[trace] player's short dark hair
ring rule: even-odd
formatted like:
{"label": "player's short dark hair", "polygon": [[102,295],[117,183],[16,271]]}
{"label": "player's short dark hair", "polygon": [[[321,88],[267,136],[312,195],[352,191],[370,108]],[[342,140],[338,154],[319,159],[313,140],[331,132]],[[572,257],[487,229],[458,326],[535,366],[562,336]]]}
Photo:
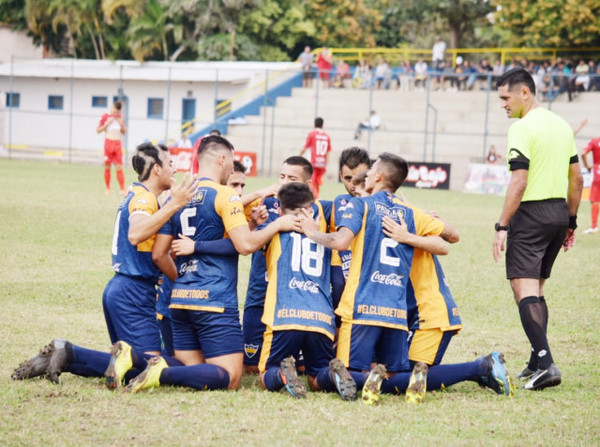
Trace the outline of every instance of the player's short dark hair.
{"label": "player's short dark hair", "polygon": [[364,164],[370,167],[371,163],[368,152],[364,149],[357,147],[351,147],[342,151],[339,161],[339,170],[341,171],[343,166],[346,166],[350,169],[355,169],[359,164]]}
{"label": "player's short dark hair", "polygon": [[113,104],[114,106],[117,110],[121,110],[122,106],[122,102],[118,100],[116,102],[115,100]]}
{"label": "player's short dark hair", "polygon": [[234,148],[232,144],[225,138],[221,136],[217,135],[208,135],[203,138],[198,148],[198,156],[199,158],[207,152],[210,151],[222,149],[227,149],[233,152]]}
{"label": "player's short dark hair", "polygon": [[156,164],[162,167],[162,162],[160,156],[160,152],[168,152],[168,148],[163,144],[155,145],[150,142],[145,142],[136,147],[136,151],[132,158],[132,167],[138,175],[138,178],[140,182],[146,181],[150,175],[152,167]]}
{"label": "player's short dark hair", "polygon": [[246,173],[246,167],[240,162],[236,160],[234,160],[233,165],[233,171],[235,172]]}
{"label": "player's short dark hair", "polygon": [[283,185],[279,190],[277,196],[279,200],[282,210],[291,210],[302,207],[312,203],[314,199],[311,189],[307,184],[299,182],[293,182]]}
{"label": "player's short dark hair", "polygon": [[403,184],[408,174],[408,164],[405,159],[397,155],[387,152],[386,152],[379,155],[378,160],[385,165],[385,181],[387,185],[395,191]]}
{"label": "player's short dark hair", "polygon": [[519,67],[510,70],[506,72],[499,77],[496,82],[496,88],[503,87],[501,86],[508,85],[508,89],[512,89],[514,85],[523,84],[529,88],[530,91],[534,96],[536,92],[535,83],[530,73],[526,69]]}
{"label": "player's short dark hair", "polygon": [[309,179],[313,176],[313,167],[311,163],[305,158],[301,156],[292,156],[287,158],[283,163],[294,166],[301,166],[306,178]]}
{"label": "player's short dark hair", "polygon": [[209,135],[215,135],[220,136],[222,135],[220,131],[219,130],[215,128],[216,129],[212,129],[209,133]]}
{"label": "player's short dark hair", "polygon": [[319,117],[316,117],[314,121],[314,127],[317,128],[322,128],[324,123],[324,122],[323,118]]}

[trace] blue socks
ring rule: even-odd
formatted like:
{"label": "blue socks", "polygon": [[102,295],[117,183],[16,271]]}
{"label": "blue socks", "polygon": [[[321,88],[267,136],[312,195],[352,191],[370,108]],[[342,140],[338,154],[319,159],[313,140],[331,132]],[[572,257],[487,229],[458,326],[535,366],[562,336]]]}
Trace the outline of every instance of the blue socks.
{"label": "blue socks", "polygon": [[337,392],[337,388],[336,388],[335,384],[331,378],[329,367],[323,367],[317,374],[316,379],[317,383],[322,391],[329,392]]}
{"label": "blue socks", "polygon": [[190,366],[175,366],[163,369],[160,378],[161,385],[170,385],[190,387],[199,390],[226,390],[229,385],[230,379],[228,372],[220,366],[208,364],[199,364]]}
{"label": "blue socks", "polygon": [[263,381],[267,390],[272,391],[278,391],[282,389],[284,385],[283,381],[280,375],[280,369],[278,366],[274,366],[267,369],[263,376]]}
{"label": "blue socks", "polygon": [[103,377],[106,370],[109,364],[111,356],[109,353],[87,349],[76,345],[70,344],[72,352],[72,356],[70,364],[67,369],[67,371],[75,375],[86,377]]}

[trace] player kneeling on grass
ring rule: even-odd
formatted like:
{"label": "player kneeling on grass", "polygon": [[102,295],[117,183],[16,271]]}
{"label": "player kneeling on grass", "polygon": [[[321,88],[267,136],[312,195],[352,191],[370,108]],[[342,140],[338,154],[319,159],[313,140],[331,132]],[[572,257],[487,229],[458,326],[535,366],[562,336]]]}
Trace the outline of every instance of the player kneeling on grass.
{"label": "player kneeling on grass", "polygon": [[[325,233],[319,232],[310,215],[304,214],[302,221],[303,232],[314,241],[335,250],[352,250],[349,278],[336,313],[342,317],[337,354],[349,368],[351,376],[362,389],[362,400],[368,404],[377,403],[381,393],[413,393],[415,402],[422,400],[425,389],[438,389],[463,380],[472,380],[489,387],[500,394],[512,395],[512,389],[501,354],[497,352],[469,363],[457,365],[441,365],[429,368],[422,361],[415,364],[412,376],[410,370],[409,353],[407,292],[416,249],[436,254],[446,254],[448,250],[445,240],[441,236],[444,232],[444,223],[418,209],[407,204],[395,195],[408,174],[408,163],[394,154],[382,153],[368,171],[364,187],[370,197],[351,199],[335,232]],[[385,225],[386,220],[398,225],[404,230],[397,235],[393,228]],[[367,373],[374,358],[382,363]]]}
{"label": "player kneeling on grass", "polygon": [[[268,391],[278,391],[285,388],[293,397],[306,398],[306,386],[297,376],[293,355],[302,350],[310,389],[314,391],[338,391],[344,400],[354,400],[356,396],[356,384],[340,360],[334,358],[333,342],[335,334],[335,319],[332,305],[330,272],[331,250],[312,241],[302,234],[295,232],[282,232],[275,235],[266,249],[267,270],[269,279],[262,322],[266,325],[259,365],[261,383]],[[283,186],[278,193],[282,214],[299,214],[304,208],[312,215],[313,196],[308,185],[301,183],[290,183]]]}

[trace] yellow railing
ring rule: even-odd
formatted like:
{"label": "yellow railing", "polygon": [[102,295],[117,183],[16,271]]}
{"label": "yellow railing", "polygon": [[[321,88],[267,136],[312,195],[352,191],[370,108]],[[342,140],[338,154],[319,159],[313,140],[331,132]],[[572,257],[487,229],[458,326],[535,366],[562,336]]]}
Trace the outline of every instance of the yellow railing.
{"label": "yellow railing", "polygon": [[[570,55],[580,55],[584,53],[596,59],[600,58],[600,47],[565,48],[466,48],[446,49],[446,57],[451,57],[454,65],[457,55],[478,54],[489,58],[500,59],[502,65],[506,65],[507,61],[513,58],[527,58],[531,60],[540,60],[549,59],[555,62],[558,57],[566,57]],[[335,59],[343,59],[347,61],[358,61],[362,59],[373,60],[379,57],[384,57],[392,62],[399,61],[416,61],[420,58],[431,59],[432,50],[405,48],[329,48]],[[322,49],[315,49],[315,54],[319,53]]]}

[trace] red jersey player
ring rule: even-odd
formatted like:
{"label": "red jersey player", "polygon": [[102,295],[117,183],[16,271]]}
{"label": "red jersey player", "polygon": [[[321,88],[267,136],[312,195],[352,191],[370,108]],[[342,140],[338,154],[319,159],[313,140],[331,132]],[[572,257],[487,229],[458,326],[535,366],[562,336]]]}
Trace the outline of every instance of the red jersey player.
{"label": "red jersey player", "polygon": [[300,154],[302,156],[308,148],[310,149],[311,157],[311,163],[313,167],[313,172],[312,181],[314,198],[317,199],[319,195],[319,191],[323,176],[325,172],[328,159],[328,155],[331,150],[331,140],[328,134],[322,130],[324,120],[318,116],[314,122],[315,129],[309,133],[304,146]]}
{"label": "red jersey player", "polygon": [[123,118],[120,112],[122,105],[120,101],[115,101],[111,109],[110,113],[103,114],[97,127],[97,133],[105,132],[104,155],[104,162],[105,170],[104,175],[106,187],[106,194],[110,194],[111,164],[115,164],[116,174],[120,188],[121,194],[126,195],[125,182],[122,166],[123,162],[121,139],[121,134],[125,134],[126,130]]}
{"label": "red jersey player", "polygon": [[591,203],[591,227],[583,232],[586,234],[593,234],[598,232],[598,219],[600,200],[600,137],[591,140],[582,152],[582,160],[585,167],[590,171],[590,166],[586,157],[589,152],[592,152],[593,162],[592,175],[593,175],[589,198]]}

